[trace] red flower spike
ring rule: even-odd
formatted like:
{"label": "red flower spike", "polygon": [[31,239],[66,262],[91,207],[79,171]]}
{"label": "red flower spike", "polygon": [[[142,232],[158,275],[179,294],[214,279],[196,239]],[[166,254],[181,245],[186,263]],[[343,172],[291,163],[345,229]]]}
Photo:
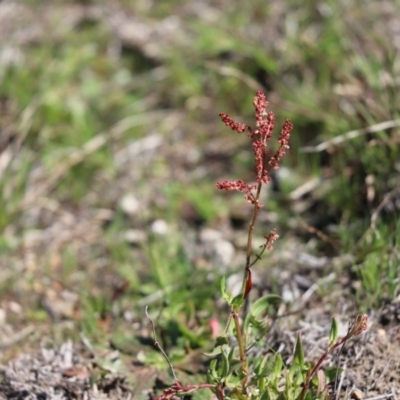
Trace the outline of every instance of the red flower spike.
{"label": "red flower spike", "polygon": [[232,190],[236,190],[242,192],[244,192],[248,190],[248,185],[242,180],[237,180],[233,181],[226,181],[218,182],[217,184],[217,188],[221,190],[232,191]]}
{"label": "red flower spike", "polygon": [[266,241],[265,245],[267,250],[272,250],[273,248],[273,244],[279,237],[275,230],[274,230],[269,233],[269,234],[264,236],[264,237],[266,240]]}
{"label": "red flower spike", "polygon": [[357,315],[357,316],[350,329],[348,333],[348,338],[359,335],[367,329],[368,321],[368,317],[367,313],[362,315]]}
{"label": "red flower spike", "polygon": [[291,131],[293,128],[293,124],[288,120],[286,120],[283,127],[279,138],[278,139],[280,146],[275,154],[273,155],[268,163],[270,167],[274,169],[278,169],[279,167],[279,162],[281,157],[286,154],[286,150],[289,149],[289,142]]}
{"label": "red flower spike", "polygon": [[219,115],[222,121],[229,127],[233,130],[239,133],[243,133],[247,128],[247,126],[245,124],[239,123],[232,119],[228,114],[224,113],[220,113]]}
{"label": "red flower spike", "polygon": [[[271,154],[267,149],[268,143],[271,139],[273,130],[275,126],[275,114],[267,111],[268,102],[264,93],[259,90],[255,96],[253,102],[255,113],[256,127],[254,128],[236,121],[227,114],[221,112],[219,115],[224,124],[239,133],[248,132],[248,136],[252,141],[254,155],[255,171],[255,178],[256,184],[249,184],[240,179],[232,181],[225,181],[217,183],[217,189],[229,191],[236,190],[243,193],[247,202],[254,205],[256,211],[263,207],[259,198],[261,185],[267,185],[271,180],[269,175],[272,169],[278,169],[281,157],[285,155],[286,151],[289,147],[290,134],[293,128],[293,124],[288,120],[286,120],[278,138],[279,147],[275,154]],[[266,241],[263,247],[266,249],[271,250],[274,243],[278,237],[277,232],[273,231],[264,237]]]}
{"label": "red flower spike", "polygon": [[258,91],[254,99],[253,103],[255,110],[257,125],[259,127],[258,122],[262,120],[266,113],[266,109],[269,103],[268,102],[264,93],[260,91]]}
{"label": "red flower spike", "polygon": [[[246,201],[254,205],[259,210],[263,204],[259,201],[260,185],[267,184],[272,180],[269,176],[272,169],[278,169],[281,158],[289,147],[290,134],[293,127],[292,123],[288,119],[284,124],[278,139],[279,147],[275,154],[271,154],[267,149],[268,143],[272,136],[273,130],[275,126],[275,117],[273,113],[265,111],[268,105],[265,94],[259,90],[253,100],[253,104],[255,111],[255,117],[256,123],[254,128],[238,122],[225,113],[220,113],[219,116],[224,123],[233,130],[239,133],[247,132],[249,137],[252,141],[255,165],[255,178],[256,184],[249,184],[242,180],[226,181],[217,183],[217,188],[221,190],[225,190],[229,191],[236,190],[244,193]],[[271,240],[271,247],[274,240]]]}

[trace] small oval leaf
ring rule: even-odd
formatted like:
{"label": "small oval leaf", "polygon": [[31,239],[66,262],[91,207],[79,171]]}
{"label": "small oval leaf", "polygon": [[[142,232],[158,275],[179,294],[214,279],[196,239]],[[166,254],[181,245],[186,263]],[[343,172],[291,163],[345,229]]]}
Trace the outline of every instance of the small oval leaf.
{"label": "small oval leaf", "polygon": [[331,327],[329,335],[329,346],[331,346],[335,344],[337,342],[339,333],[338,334],[339,330],[337,320],[334,318],[332,318]]}

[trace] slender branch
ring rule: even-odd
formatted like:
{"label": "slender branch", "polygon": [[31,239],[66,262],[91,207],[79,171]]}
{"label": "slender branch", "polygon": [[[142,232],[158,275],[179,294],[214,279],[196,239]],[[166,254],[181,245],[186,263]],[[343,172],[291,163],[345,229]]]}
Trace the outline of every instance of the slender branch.
{"label": "slender branch", "polygon": [[248,236],[246,254],[246,267],[244,273],[241,292],[243,297],[245,297],[246,290],[246,286],[249,274],[249,268],[254,264],[255,260],[252,264],[251,262],[252,248],[253,236],[259,209],[259,200],[261,191],[262,183],[258,183],[253,207],[253,212],[250,224],[249,223]]}
{"label": "slender branch", "polygon": [[360,334],[367,329],[367,325],[368,319],[368,315],[364,314],[358,314],[355,319],[350,325],[346,335],[337,339],[336,343],[330,345],[323,355],[320,358],[310,373],[308,373],[306,378],[300,395],[299,400],[304,400],[310,383],[314,376],[317,372],[328,355],[334,351],[338,347],[345,344],[351,338]]}
{"label": "slender branch", "polygon": [[178,380],[171,362],[170,361],[167,355],[157,340],[156,335],[155,326],[153,321],[149,315],[148,310],[148,306],[146,306],[145,309],[145,313],[147,317],[151,323],[152,327],[154,341],[154,345],[158,348],[164,357],[168,364],[175,381],[177,382]]}

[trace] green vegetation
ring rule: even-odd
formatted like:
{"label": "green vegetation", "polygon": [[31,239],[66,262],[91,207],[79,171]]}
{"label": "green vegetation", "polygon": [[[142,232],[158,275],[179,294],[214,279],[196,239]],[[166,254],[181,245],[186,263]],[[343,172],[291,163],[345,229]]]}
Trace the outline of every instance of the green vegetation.
{"label": "green vegetation", "polygon": [[[250,209],[234,196],[216,191],[216,181],[253,178],[252,151],[243,135],[225,131],[217,115],[226,111],[237,121],[247,124],[253,120],[252,100],[257,90],[265,91],[280,128],[288,117],[294,126],[286,159],[261,197],[266,209],[260,212],[253,249],[263,244],[263,236],[275,228],[280,237],[273,252],[264,255],[254,268],[256,279],[253,301],[269,292],[284,297],[280,313],[268,304],[268,319],[298,310],[293,305],[309,289],[301,286],[288,295],[282,288],[301,274],[305,282],[316,282],[315,298],[335,311],[339,301],[351,301],[361,312],[369,312],[399,295],[400,120],[398,35],[390,23],[400,11],[395,1],[384,9],[379,2],[344,1],[255,1],[244,3],[227,0],[200,5],[195,1],[170,1],[148,7],[145,1],[104,0],[72,3],[27,1],[9,10],[10,30],[0,29],[0,260],[0,307],[12,332],[33,324],[36,334],[6,349],[0,363],[38,344],[41,337],[87,339],[96,349],[112,346],[145,366],[155,366],[166,373],[160,381],[168,386],[170,368],[153,343],[152,331],[143,309],[148,305],[158,339],[185,386],[202,383],[208,370],[213,385],[221,378],[243,381],[235,363],[237,356],[225,342],[217,346],[220,357],[211,363],[202,353],[212,353],[216,336],[214,322],[221,328],[237,305],[231,298],[220,301],[220,280],[226,277],[230,292],[239,293],[244,264]],[[302,359],[299,338],[295,362],[289,368],[274,344],[264,342],[251,353],[255,374],[252,385],[265,389],[260,399],[279,398],[282,380],[287,371],[285,398],[300,398],[290,382],[304,383],[312,366]],[[313,378],[309,385],[315,398],[320,380]],[[328,284],[323,279],[334,271],[337,279]],[[150,381],[149,385],[160,396],[162,387]],[[305,352],[306,359],[316,363],[319,358]],[[209,398],[207,394],[196,392],[194,399]],[[306,261],[300,261],[299,253],[308,255]],[[309,260],[322,265],[314,268]],[[272,154],[278,148],[271,142]]]}

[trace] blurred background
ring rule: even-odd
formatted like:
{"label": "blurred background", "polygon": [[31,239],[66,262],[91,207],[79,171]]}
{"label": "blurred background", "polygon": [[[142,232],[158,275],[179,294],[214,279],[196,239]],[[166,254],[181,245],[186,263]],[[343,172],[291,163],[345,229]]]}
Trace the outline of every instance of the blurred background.
{"label": "blurred background", "polygon": [[335,308],[338,299],[351,301],[362,310],[376,309],[396,298],[399,288],[400,132],[399,128],[400,4],[395,1],[278,1],[191,0],[2,1],[0,7],[0,321],[1,363],[35,347],[46,336],[58,343],[83,336],[99,348],[115,348],[144,365],[164,362],[152,348],[144,306],[156,318],[163,345],[175,363],[186,363],[186,369],[197,370],[196,363],[187,354],[212,342],[210,320],[228,316],[219,296],[219,281],[225,274],[233,291],[240,285],[250,208],[241,195],[217,192],[216,181],[227,179],[252,179],[253,152],[247,137],[234,133],[220,122],[218,112],[226,112],[238,121],[251,125],[254,121],[253,98],[257,90],[263,90],[277,119],[276,136],[286,117],[294,123],[290,149],[264,195],[265,209],[260,215],[255,246],[262,244],[262,237],[275,228],[281,238],[255,267],[255,297],[269,291],[283,296],[288,309],[307,292],[316,304]]}

